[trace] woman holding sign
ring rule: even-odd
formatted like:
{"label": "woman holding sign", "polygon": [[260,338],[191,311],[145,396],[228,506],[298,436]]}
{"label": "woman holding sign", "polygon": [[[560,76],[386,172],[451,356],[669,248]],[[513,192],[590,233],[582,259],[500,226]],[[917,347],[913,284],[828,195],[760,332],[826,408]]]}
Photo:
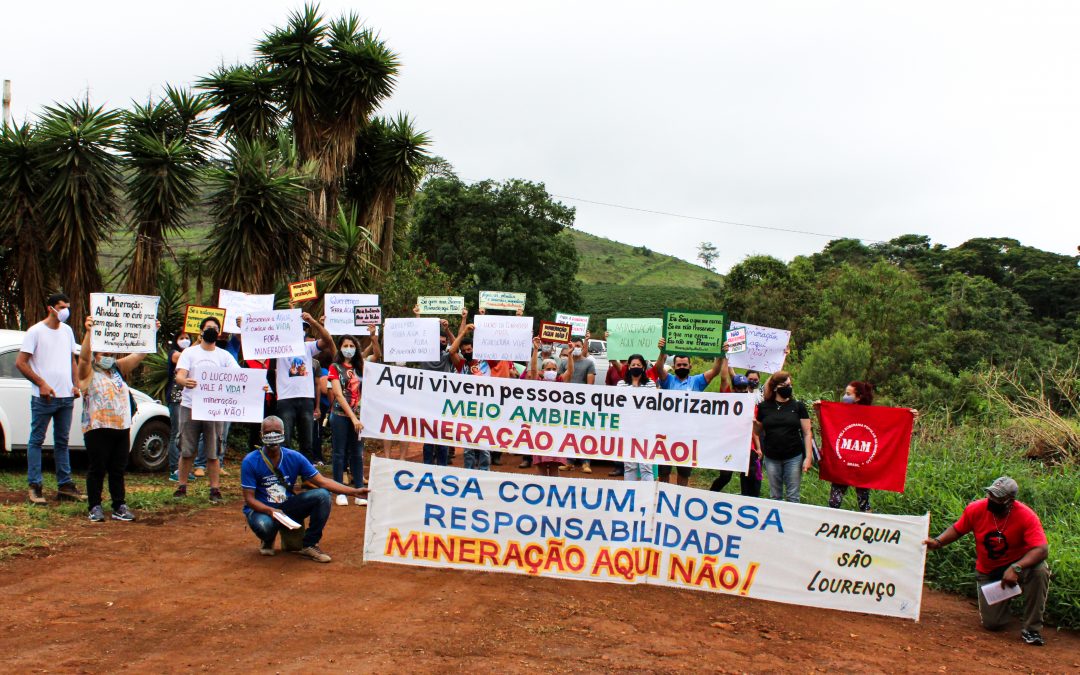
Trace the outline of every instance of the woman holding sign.
{"label": "woman holding sign", "polygon": [[809,470],[813,462],[811,424],[808,411],[803,402],[794,399],[791,373],[780,371],[771,375],[765,386],[764,399],[757,409],[754,429],[761,441],[771,498],[798,503],[800,499],[801,478],[803,473]]}
{"label": "woman holding sign", "polygon": [[[567,366],[565,371],[560,375],[558,362],[550,358],[543,360],[539,370],[537,369],[538,359],[538,354],[541,348],[541,341],[540,337],[534,337],[532,355],[527,373],[526,379],[551,382],[569,382],[573,374],[573,359],[569,357],[569,347],[564,347],[563,357],[567,358]],[[554,477],[558,475],[559,467],[567,465],[567,460],[561,456],[533,456],[532,463],[538,470],[541,475]]]}
{"label": "woman holding sign", "polygon": [[77,372],[78,385],[83,393],[82,429],[90,465],[87,474],[87,494],[90,522],[101,522],[105,520],[102,504],[103,484],[107,473],[109,491],[112,502],[111,519],[126,522],[134,521],[135,517],[125,503],[125,481],[124,476],[130,449],[129,437],[132,413],[130,392],[125,379],[145,357],[146,353],[137,353],[118,358],[112,353],[91,352],[91,335],[94,322],[92,317],[87,317]]}
{"label": "woman holding sign", "polygon": [[[626,366],[622,380],[618,381],[616,386],[623,387],[641,387],[655,389],[657,384],[647,376],[647,362],[643,355],[633,354],[626,361]],[[655,478],[652,465],[643,463],[623,462],[623,480],[628,481],[654,481]]]}
{"label": "woman holding sign", "polygon": [[[353,487],[359,488],[364,486],[363,469],[363,442],[359,435],[362,429],[359,417],[363,372],[365,360],[359,346],[359,339],[346,335],[341,337],[335,362],[329,368],[327,379],[331,383],[333,404],[330,418],[333,479],[339,483],[343,481],[345,466],[349,463]],[[374,338],[376,326],[368,326],[371,347],[375,361],[381,360],[382,354],[378,339]],[[335,503],[340,506],[348,505],[348,497],[338,494]],[[359,496],[354,500],[357,506],[367,505],[367,501]]]}

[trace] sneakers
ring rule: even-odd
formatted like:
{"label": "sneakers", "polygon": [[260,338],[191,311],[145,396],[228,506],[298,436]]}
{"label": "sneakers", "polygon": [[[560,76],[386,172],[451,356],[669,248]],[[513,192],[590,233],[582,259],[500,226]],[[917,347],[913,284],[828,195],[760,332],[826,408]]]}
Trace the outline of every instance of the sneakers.
{"label": "sneakers", "polygon": [[31,504],[43,505],[47,503],[47,501],[43,495],[42,486],[39,484],[31,484],[28,488],[28,499]]}
{"label": "sneakers", "polygon": [[591,465],[589,463],[585,463],[582,465],[582,469],[583,473],[590,474],[592,473]]}
{"label": "sneakers", "polygon": [[194,476],[200,478],[205,477],[206,473],[205,469],[201,467],[196,467],[194,470]]}
{"label": "sneakers", "polygon": [[366,499],[358,497],[357,496],[354,500],[355,505],[360,506],[365,506],[369,503]]}
{"label": "sneakers", "polygon": [[1021,638],[1026,644],[1034,646],[1044,646],[1045,642],[1043,638],[1039,632],[1035,630],[1021,630]]}
{"label": "sneakers", "polygon": [[83,501],[87,498],[82,494],[74,483],[66,483],[57,487],[57,495],[56,497],[58,501]]}
{"label": "sneakers", "polygon": [[275,554],[274,544],[272,540],[271,542],[260,541],[259,553],[264,556],[274,556]]}
{"label": "sneakers", "polygon": [[101,505],[96,505],[89,510],[89,522],[103,522],[105,519],[105,515],[103,509]]}
{"label": "sneakers", "polygon": [[179,485],[173,494],[173,499],[182,499],[187,497],[187,485]]}
{"label": "sneakers", "polygon": [[135,517],[133,513],[125,504],[122,504],[112,511],[111,518],[114,520],[125,522],[131,522],[135,520]]}
{"label": "sneakers", "polygon": [[209,501],[213,504],[220,504],[223,500],[222,495],[219,488],[211,488],[209,494]]}
{"label": "sneakers", "polygon": [[573,470],[573,466],[569,464],[565,464],[567,465],[560,465],[559,467],[559,471],[571,471]]}
{"label": "sneakers", "polygon": [[323,563],[327,563],[331,562],[332,558],[320,549],[318,545],[312,545],[304,548],[297,552],[301,556],[305,557],[317,562]]}
{"label": "sneakers", "polygon": [[335,497],[335,505],[340,506],[348,506],[348,496],[340,494]]}
{"label": "sneakers", "polygon": [[178,471],[172,471],[169,475],[168,480],[171,482],[178,482]]}
{"label": "sneakers", "polygon": [[526,469],[531,467],[532,466],[532,462],[528,460],[523,460],[518,466],[519,469]]}

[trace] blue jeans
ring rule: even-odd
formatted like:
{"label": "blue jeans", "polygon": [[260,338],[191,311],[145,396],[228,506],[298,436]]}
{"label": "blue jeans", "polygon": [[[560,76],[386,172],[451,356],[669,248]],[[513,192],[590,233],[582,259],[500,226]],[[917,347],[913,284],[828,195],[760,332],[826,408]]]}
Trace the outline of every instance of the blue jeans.
{"label": "blue jeans", "polygon": [[[322,533],[331,511],[330,493],[325,488],[318,488],[288,497],[278,508],[298,523],[310,517],[303,540],[303,547],[317,545],[321,539]],[[249,527],[267,546],[272,546],[277,533],[284,526],[280,524],[269,515],[252,511],[246,516]]]}
{"label": "blue jeans", "polygon": [[353,487],[363,487],[363,441],[359,439],[357,434],[349,417],[345,415],[332,414],[330,419],[332,450],[332,470],[334,480],[341,484],[347,461],[351,471]]}
{"label": "blue jeans", "polygon": [[179,451],[180,419],[179,413],[181,405],[179,402],[174,403],[170,402],[168,406],[170,417],[170,433],[168,449],[168,465],[170,473],[178,471]]}
{"label": "blue jeans", "polygon": [[800,490],[804,455],[800,455],[786,460],[775,460],[763,458],[769,485],[771,499],[780,499],[796,503],[800,502]]}
{"label": "blue jeans", "polygon": [[49,401],[34,395],[31,399],[31,429],[27,452],[28,462],[28,484],[35,485],[42,485],[42,449],[49,423],[53,423],[53,452],[57,485],[72,483],[68,442],[72,422],[74,397],[52,397]]}
{"label": "blue jeans", "polygon": [[312,451],[312,447],[314,419],[314,398],[293,398],[289,399],[278,400],[276,409],[277,415],[282,421],[286,447],[293,448],[292,441],[294,428],[299,436],[299,451],[311,462],[317,461]]}
{"label": "blue jeans", "polygon": [[486,450],[468,449],[464,450],[463,466],[467,469],[474,469],[484,471],[490,470],[491,458],[491,451]]}
{"label": "blue jeans", "polygon": [[423,461],[425,464],[442,466],[448,465],[449,451],[449,446],[429,444],[423,444]]}

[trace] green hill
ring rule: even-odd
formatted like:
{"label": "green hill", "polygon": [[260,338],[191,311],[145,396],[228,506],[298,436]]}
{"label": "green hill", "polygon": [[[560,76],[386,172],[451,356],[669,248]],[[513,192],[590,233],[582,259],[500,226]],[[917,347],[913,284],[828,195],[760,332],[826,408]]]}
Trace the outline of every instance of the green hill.
{"label": "green hill", "polygon": [[704,281],[711,280],[717,281],[722,277],[714,272],[681,259],[652,251],[644,246],[636,247],[575,230],[569,230],[578,251],[579,261],[578,280],[585,284],[602,284],[687,287],[701,289]]}

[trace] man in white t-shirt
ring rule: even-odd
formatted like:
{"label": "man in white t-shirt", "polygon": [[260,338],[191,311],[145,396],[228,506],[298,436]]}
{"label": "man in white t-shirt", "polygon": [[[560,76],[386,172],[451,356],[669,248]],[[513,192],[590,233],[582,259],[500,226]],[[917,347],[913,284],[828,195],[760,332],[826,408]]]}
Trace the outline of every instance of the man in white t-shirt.
{"label": "man in white t-shirt", "polygon": [[183,390],[180,411],[180,444],[181,454],[178,476],[178,485],[173,498],[183,498],[187,496],[187,482],[198,451],[200,434],[204,439],[210,490],[209,500],[213,503],[221,503],[219,453],[223,444],[219,443],[219,437],[222,431],[223,423],[192,419],[193,391],[196,387],[199,370],[203,368],[224,368],[239,369],[239,365],[231,354],[223,348],[217,347],[216,342],[220,334],[220,322],[214,317],[205,317],[200,324],[201,338],[198,343],[189,347],[182,352],[176,364],[175,381]]}
{"label": "man in white t-shirt", "polygon": [[16,368],[32,385],[31,410],[31,429],[27,452],[28,467],[29,501],[34,504],[46,504],[42,489],[42,447],[49,424],[53,423],[53,452],[57,485],[57,499],[84,499],[71,477],[68,441],[71,427],[74,399],[79,396],[76,372],[79,347],[71,328],[65,323],[70,315],[70,300],[65,294],[57,293],[46,299],[48,317],[28,328],[16,360]]}
{"label": "man in white t-shirt", "polygon": [[276,362],[275,389],[277,400],[276,413],[283,423],[286,446],[292,447],[293,430],[298,429],[300,451],[312,464],[317,460],[312,448],[314,433],[314,417],[315,377],[312,366],[312,358],[322,352],[321,362],[331,363],[338,352],[333,339],[325,327],[305,311],[301,317],[315,339],[305,342],[305,352],[303,356],[278,358]]}

